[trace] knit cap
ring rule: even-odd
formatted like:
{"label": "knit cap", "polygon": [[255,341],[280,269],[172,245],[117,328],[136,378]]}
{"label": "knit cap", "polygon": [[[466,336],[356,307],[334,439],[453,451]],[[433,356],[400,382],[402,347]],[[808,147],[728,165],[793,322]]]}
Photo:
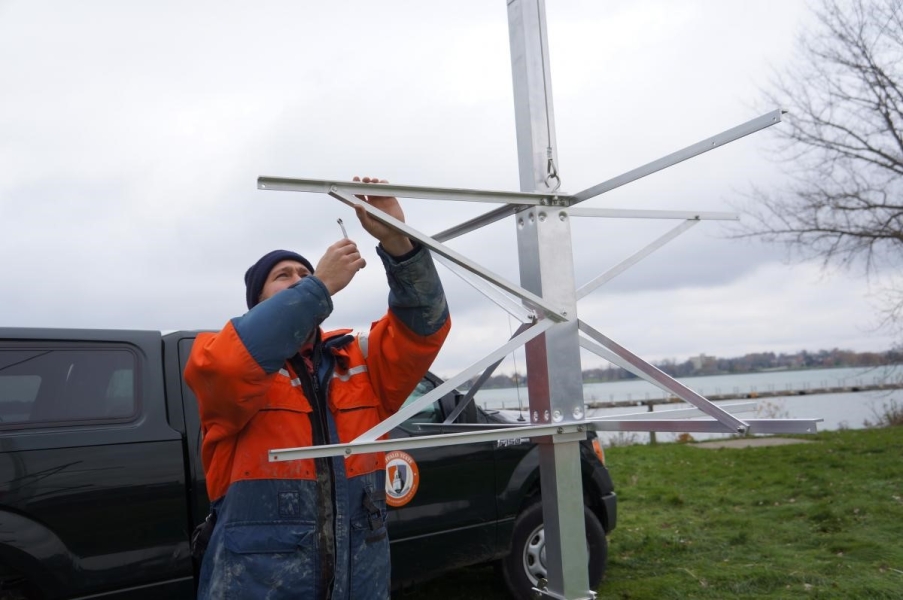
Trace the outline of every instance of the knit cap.
{"label": "knit cap", "polygon": [[294,252],[286,250],[274,250],[261,257],[255,264],[248,269],[244,277],[246,288],[246,299],[249,310],[257,305],[267,278],[274,266],[285,260],[292,260],[302,264],[313,274],[314,269],[310,262],[302,256]]}

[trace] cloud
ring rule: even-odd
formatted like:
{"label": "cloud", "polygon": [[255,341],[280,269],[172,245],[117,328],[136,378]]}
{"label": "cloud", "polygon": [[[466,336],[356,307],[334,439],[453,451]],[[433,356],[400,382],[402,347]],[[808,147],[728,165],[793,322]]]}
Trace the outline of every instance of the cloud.
{"label": "cloud", "polygon": [[[338,297],[331,325],[364,328],[385,309],[386,287],[377,255],[347,208],[325,196],[256,190],[259,175],[336,179],[375,174],[397,183],[516,190],[518,180],[506,5],[467,0],[450,5],[402,2],[291,3],[187,2],[127,3],[97,0],[77,3],[49,1],[2,3],[0,25],[0,174],[0,325],[169,329],[216,328],[244,310],[242,274],[260,255],[278,246],[298,250],[314,262],[340,234],[334,220],[342,216],[371,265]],[[576,192],[757,116],[752,108],[770,67],[786,61],[796,26],[805,13],[804,2],[721,3],[713,0],[604,3],[572,0],[547,5],[559,163],[565,191]],[[719,224],[704,221],[582,302],[580,314],[652,358],[850,345],[884,348],[886,339],[868,334],[869,311],[864,284],[842,275],[813,285],[809,267],[788,267],[779,249],[727,240]],[[751,182],[771,182],[777,171],[760,151],[763,132],[586,202],[587,207],[730,210],[728,203]],[[572,221],[575,278],[580,285],[634,253],[678,222],[579,218]],[[455,329],[436,366],[447,372],[468,365],[509,336],[506,314],[446,272]],[[511,281],[519,281],[515,227],[509,218],[452,241],[449,246]],[[405,200],[408,223],[433,234],[489,210],[493,205]]]}
{"label": "cloud", "polygon": [[[736,357],[752,352],[787,352],[839,348],[857,351],[877,351],[889,349],[894,341],[890,335],[876,333],[872,289],[865,280],[842,273],[825,274],[813,265],[786,266],[768,263],[727,284],[673,286],[668,291],[653,290],[623,293],[605,293],[604,287],[578,303],[579,318],[645,360],[655,362],[667,359],[682,361],[699,354],[722,357]],[[494,306],[486,306],[466,312],[456,323],[452,335],[456,338],[442,354],[435,367],[447,375],[471,364],[504,343],[519,323]],[[521,351],[514,358],[508,357],[498,371],[512,373],[517,363],[522,374],[524,359]],[[608,364],[597,356],[583,350],[583,369]]]}

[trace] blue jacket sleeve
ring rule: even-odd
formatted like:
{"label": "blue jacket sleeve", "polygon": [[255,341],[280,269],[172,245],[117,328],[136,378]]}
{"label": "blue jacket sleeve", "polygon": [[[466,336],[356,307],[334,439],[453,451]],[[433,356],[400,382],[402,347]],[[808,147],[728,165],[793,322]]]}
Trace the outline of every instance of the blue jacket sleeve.
{"label": "blue jacket sleeve", "polygon": [[442,285],[430,253],[426,248],[415,242],[415,250],[401,257],[394,258],[378,246],[377,251],[384,264],[390,289],[388,301],[389,309],[410,329],[417,335],[428,336],[438,331],[445,323],[448,318],[448,308]]}
{"label": "blue jacket sleeve", "polygon": [[279,371],[287,359],[295,354],[301,346],[329,315],[333,309],[332,300],[324,284],[314,276],[307,276],[293,286],[282,291],[255,306],[243,316],[232,319],[232,324],[249,353],[267,374]]}

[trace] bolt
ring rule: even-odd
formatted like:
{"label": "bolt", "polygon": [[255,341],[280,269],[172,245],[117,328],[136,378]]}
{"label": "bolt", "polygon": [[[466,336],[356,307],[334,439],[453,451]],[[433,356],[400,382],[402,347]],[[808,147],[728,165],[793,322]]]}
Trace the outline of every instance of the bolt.
{"label": "bolt", "polygon": [[581,419],[583,416],[583,409],[580,407],[575,407],[573,411],[573,415],[575,419]]}
{"label": "bolt", "polygon": [[547,422],[549,421],[550,415],[549,411],[547,410],[545,410],[543,416],[543,420]]}
{"label": "bolt", "polygon": [[561,421],[563,417],[561,412],[559,410],[555,410],[552,416],[552,420],[557,423]]}

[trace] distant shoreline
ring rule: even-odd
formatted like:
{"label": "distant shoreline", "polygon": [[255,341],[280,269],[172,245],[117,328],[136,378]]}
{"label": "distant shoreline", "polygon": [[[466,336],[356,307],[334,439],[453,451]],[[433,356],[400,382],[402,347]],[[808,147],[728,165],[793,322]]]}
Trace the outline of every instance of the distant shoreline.
{"label": "distant shoreline", "polygon": [[[714,377],[764,374],[771,373],[785,373],[815,371],[824,371],[846,369],[860,369],[864,372],[873,371],[878,371],[889,368],[897,368],[903,366],[897,362],[878,365],[842,365],[826,367],[819,366],[807,367],[783,367],[764,368],[755,370],[731,372],[727,371],[707,373],[695,373],[687,375],[668,375],[677,379],[691,379],[697,377]],[[583,378],[583,384],[597,384],[614,383],[622,381],[633,381],[643,379],[632,375],[621,379],[614,379],[604,380]]]}
{"label": "distant shoreline", "polygon": [[[860,369],[865,373],[872,371],[878,371],[903,367],[899,362],[877,365],[847,365],[824,367],[819,366],[809,367],[792,367],[784,366],[758,369],[749,371],[702,373],[694,373],[686,375],[679,375],[667,374],[672,378],[683,380],[701,377],[724,377],[776,373],[789,373],[813,371],[827,371],[845,369]],[[481,388],[482,390],[527,389],[527,382],[525,376],[519,374],[515,376],[502,375],[490,378]],[[642,378],[632,375],[616,379],[602,379],[585,376],[594,370],[584,370],[582,385],[605,384],[611,384],[635,381],[642,381]],[[466,391],[469,387],[466,382],[459,389]],[[741,395],[731,395],[731,399],[745,396]],[[837,392],[850,390],[836,389]]]}
{"label": "distant shoreline", "polygon": [[[779,397],[841,393],[851,393],[880,390],[890,390],[903,388],[903,382],[834,387],[813,388],[798,390],[774,390],[740,393],[718,394],[709,394],[704,396],[707,400],[714,401],[745,399],[756,399],[774,397]],[[627,400],[602,402],[594,401],[584,403],[587,408],[594,409],[615,408],[629,406],[650,406],[679,403],[683,403],[686,401],[674,396],[665,398],[637,400]]]}

